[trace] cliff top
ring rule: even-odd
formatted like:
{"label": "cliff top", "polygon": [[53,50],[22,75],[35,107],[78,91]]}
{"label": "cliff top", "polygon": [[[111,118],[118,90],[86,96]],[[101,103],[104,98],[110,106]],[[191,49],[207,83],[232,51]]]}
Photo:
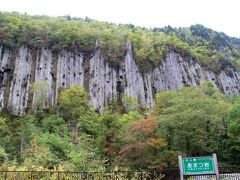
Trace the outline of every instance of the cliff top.
{"label": "cliff top", "polygon": [[229,67],[235,68],[240,67],[240,39],[230,37],[221,32],[217,32],[198,24],[187,28],[173,28],[169,26],[162,28],[157,28],[149,29],[136,26],[129,24],[121,24],[117,25],[112,23],[102,22],[86,18],[73,18],[69,16],[56,17],[40,16],[32,16],[16,13],[0,12],[0,45],[13,49],[24,45],[34,50],[46,47],[50,49],[55,53],[64,49],[73,50],[79,50],[86,53],[92,53],[96,47],[100,48],[102,53],[112,66],[116,66],[123,58],[127,50],[126,43],[131,41],[134,58],[137,63],[144,72],[155,67],[158,62],[165,58],[167,54],[171,51],[177,52],[184,56],[189,56],[198,61],[204,66],[217,72],[224,70]]}

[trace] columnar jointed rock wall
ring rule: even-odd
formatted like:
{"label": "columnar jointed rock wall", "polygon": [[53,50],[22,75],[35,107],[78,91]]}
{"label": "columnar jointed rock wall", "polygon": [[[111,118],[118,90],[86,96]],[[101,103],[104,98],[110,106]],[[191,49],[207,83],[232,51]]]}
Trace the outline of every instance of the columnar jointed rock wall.
{"label": "columnar jointed rock wall", "polygon": [[143,76],[135,62],[133,58],[131,47],[130,43],[128,46],[128,50],[124,60],[123,65],[120,71],[120,77],[124,77],[124,81],[123,83],[124,89],[124,93],[129,96],[137,98],[138,100],[141,104],[145,104],[145,98],[144,85]]}
{"label": "columnar jointed rock wall", "polygon": [[13,76],[11,83],[10,90],[8,105],[11,106],[12,110],[13,113],[19,115],[24,113],[26,109],[28,104],[27,105],[28,100],[30,83],[31,73],[32,59],[32,55],[28,49],[24,47],[23,47],[19,49],[19,50],[15,60]]}
{"label": "columnar jointed rock wall", "polygon": [[9,61],[10,57],[9,59],[10,54],[8,49],[4,49],[1,45],[0,50],[0,61],[1,59],[0,64],[0,109],[3,108],[4,104],[3,100],[4,98],[4,87],[2,86],[5,86],[4,77],[4,72],[8,66]]}
{"label": "columnar jointed rock wall", "polygon": [[240,73],[232,70],[231,68],[230,72],[231,74],[229,77],[225,72],[221,72],[219,78],[224,92],[228,94],[232,94],[239,95],[240,93]]}
{"label": "columnar jointed rock wall", "polygon": [[89,92],[92,106],[96,109],[100,111],[102,111],[107,104],[112,98],[117,97],[117,72],[109,66],[108,62],[102,57],[99,49],[97,48],[93,56],[90,60],[89,67]]}
{"label": "columnar jointed rock wall", "polygon": [[52,68],[52,73],[53,75],[55,71],[56,73],[56,91],[55,89],[56,94],[55,103],[56,103],[58,96],[58,92],[59,88],[67,88],[71,86],[72,85],[77,84],[81,86],[83,86],[84,82],[84,73],[83,62],[83,58],[82,54],[76,51],[77,52],[74,52],[62,51],[58,56],[56,65],[57,66]]}
{"label": "columnar jointed rock wall", "polygon": [[37,51],[31,51],[25,47],[21,47],[18,51],[11,51],[5,47],[0,47],[0,108],[6,107],[11,108],[13,113],[18,115],[23,113],[36,101],[37,95],[31,93],[31,87],[33,82],[44,81],[48,84],[47,93],[46,91],[47,99],[43,107],[47,108],[56,104],[59,89],[66,88],[74,84],[78,84],[85,87],[89,92],[92,106],[100,111],[114,98],[120,97],[124,94],[137,98],[141,104],[149,108],[154,105],[153,97],[156,92],[168,90],[176,90],[185,86],[194,86],[202,83],[207,80],[211,80],[224,92],[230,94],[240,94],[240,73],[231,69],[226,72],[222,72],[218,75],[211,71],[205,70],[197,63],[188,57],[182,57],[178,54],[173,52],[169,53],[166,59],[159,64],[152,72],[144,73],[140,71],[133,58],[132,52],[130,43],[125,57],[118,67],[114,69],[109,65],[108,61],[104,59],[99,48],[96,48],[91,57],[84,57],[81,51],[70,52],[65,50],[61,52],[57,55],[53,55],[50,50],[43,48]]}
{"label": "columnar jointed rock wall", "polygon": [[[42,90],[46,91],[45,94],[47,97],[46,96],[46,101],[44,105],[44,108],[48,108],[54,105],[54,96],[53,77],[52,69],[53,63],[53,56],[51,52],[49,50],[42,48],[42,50],[38,52],[37,51],[36,64],[34,67],[35,74],[34,81],[36,83],[40,81],[46,82],[47,86],[46,88],[42,89]],[[38,98],[42,98],[40,97],[38,97],[38,95],[36,91],[33,92],[35,92],[33,95],[33,101],[34,105],[36,100],[37,101]]]}

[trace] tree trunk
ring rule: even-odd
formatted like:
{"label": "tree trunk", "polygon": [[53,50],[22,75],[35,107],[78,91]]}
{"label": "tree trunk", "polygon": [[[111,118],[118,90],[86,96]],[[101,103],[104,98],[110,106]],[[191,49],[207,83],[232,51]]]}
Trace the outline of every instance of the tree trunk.
{"label": "tree trunk", "polygon": [[78,125],[75,121],[71,121],[70,123],[71,133],[71,140],[73,144],[77,145],[78,143],[78,130],[79,126]]}
{"label": "tree trunk", "polygon": [[23,132],[21,132],[21,136],[20,149],[20,155],[22,156],[23,151],[23,147],[24,141]]}

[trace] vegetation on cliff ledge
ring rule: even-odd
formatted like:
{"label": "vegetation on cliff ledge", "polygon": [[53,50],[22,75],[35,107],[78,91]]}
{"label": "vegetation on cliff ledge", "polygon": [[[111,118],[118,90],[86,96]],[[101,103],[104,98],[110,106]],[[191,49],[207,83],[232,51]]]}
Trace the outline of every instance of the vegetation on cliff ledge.
{"label": "vegetation on cliff ledge", "polygon": [[218,72],[223,69],[230,67],[234,68],[239,66],[240,52],[240,39],[229,37],[223,33],[219,33],[200,25],[194,25],[189,28],[173,28],[169,26],[164,28],[156,28],[150,29],[139,27],[129,24],[121,24],[117,25],[112,23],[102,22],[96,20],[92,20],[88,18],[83,19],[79,18],[73,18],[69,16],[58,17],[38,16],[31,16],[23,14],[0,12],[0,45],[12,48],[19,47],[25,45],[32,49],[38,49],[43,47],[47,47],[56,53],[64,49],[73,50],[79,50],[86,53],[92,53],[96,46],[101,49],[104,56],[113,66],[117,66],[121,61],[126,53],[127,49],[126,44],[131,41],[134,56],[136,61],[143,71],[151,69],[159,62],[166,57],[168,52],[173,51],[180,53],[184,57],[191,57],[199,62],[206,67]]}

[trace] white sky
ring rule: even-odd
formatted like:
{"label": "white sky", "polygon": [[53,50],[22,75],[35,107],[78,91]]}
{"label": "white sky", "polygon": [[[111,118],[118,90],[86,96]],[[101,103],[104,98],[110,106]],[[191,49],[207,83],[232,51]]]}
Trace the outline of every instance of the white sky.
{"label": "white sky", "polygon": [[230,36],[234,36],[240,38],[240,0],[0,0],[0,11],[15,11],[23,13],[27,12],[28,14],[35,15],[35,14],[42,15],[58,16],[67,15],[85,18],[86,16],[93,19],[117,23],[130,23],[136,25],[148,27],[163,27],[169,25],[173,27],[189,27],[190,25],[198,23],[208,27],[214,30],[223,32]]}

